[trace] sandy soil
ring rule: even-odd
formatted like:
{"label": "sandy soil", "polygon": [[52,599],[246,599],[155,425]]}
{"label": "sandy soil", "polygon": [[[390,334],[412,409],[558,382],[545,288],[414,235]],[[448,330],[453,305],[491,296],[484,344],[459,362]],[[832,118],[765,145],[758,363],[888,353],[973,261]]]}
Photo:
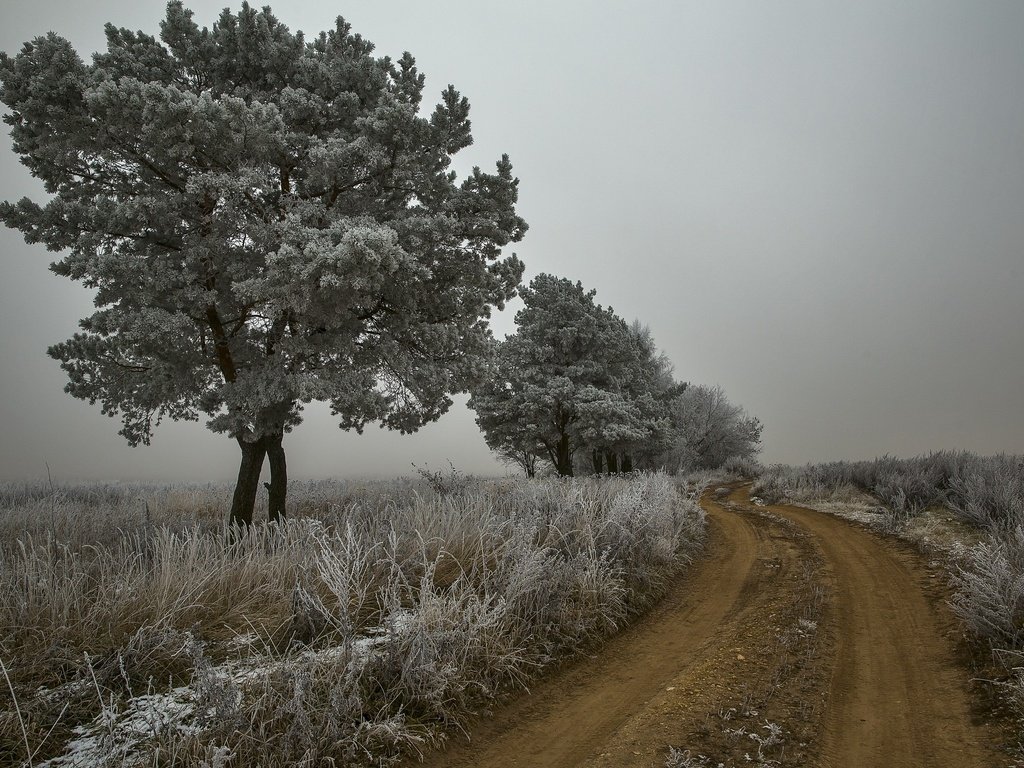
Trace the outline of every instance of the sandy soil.
{"label": "sandy soil", "polygon": [[664,766],[670,745],[707,759],[707,765],[820,766],[824,768],[926,768],[989,768],[1010,763],[993,749],[1000,736],[972,711],[969,674],[956,660],[957,628],[945,605],[941,578],[912,553],[843,520],[797,507],[751,505],[745,489],[736,489],[722,502],[705,497],[710,529],[707,557],[688,571],[650,614],[606,644],[594,656],[582,658],[546,677],[529,694],[502,705],[444,751],[426,756],[426,766],[458,768]]}

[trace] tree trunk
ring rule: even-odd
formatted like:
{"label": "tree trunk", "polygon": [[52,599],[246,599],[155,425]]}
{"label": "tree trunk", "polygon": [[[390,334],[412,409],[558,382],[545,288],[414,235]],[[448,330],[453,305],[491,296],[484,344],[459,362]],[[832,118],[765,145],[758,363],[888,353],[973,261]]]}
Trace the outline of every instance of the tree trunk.
{"label": "tree trunk", "polygon": [[618,456],[616,452],[613,451],[606,454],[606,458],[608,469],[608,474],[618,474],[619,470],[618,463]]}
{"label": "tree trunk", "polygon": [[262,467],[267,450],[265,439],[249,442],[237,438],[242,454],[236,485],[233,496],[229,518],[229,522],[232,527],[246,527],[252,524],[253,513]]}
{"label": "tree trunk", "polygon": [[603,470],[603,456],[599,450],[592,450],[592,463],[595,475],[600,475]]}
{"label": "tree trunk", "polygon": [[536,473],[536,455],[529,451],[525,451],[523,459],[525,471],[528,478],[533,479]]}
{"label": "tree trunk", "polygon": [[287,491],[287,471],[285,453],[282,445],[283,434],[265,438],[267,443],[267,456],[270,468],[270,482],[268,486],[268,520],[272,523],[285,520],[286,515],[285,506]]}
{"label": "tree trunk", "polygon": [[569,449],[569,435],[563,435],[560,439],[557,448],[557,461],[556,470],[561,477],[570,477],[574,474],[573,470],[572,455]]}
{"label": "tree trunk", "polygon": [[623,453],[621,459],[621,469],[623,473],[629,473],[633,471],[633,464],[632,455],[629,453]]}

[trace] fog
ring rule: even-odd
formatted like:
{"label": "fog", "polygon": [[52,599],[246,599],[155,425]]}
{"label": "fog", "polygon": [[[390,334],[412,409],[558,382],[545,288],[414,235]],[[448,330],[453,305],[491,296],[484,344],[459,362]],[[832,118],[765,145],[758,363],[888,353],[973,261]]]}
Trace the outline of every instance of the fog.
{"label": "fog", "polygon": [[[1024,451],[1024,214],[1024,45],[1024,4],[1013,2],[708,2],[320,2],[295,0],[274,7],[284,24],[313,36],[340,14],[387,56],[410,50],[428,81],[423,104],[429,109],[449,82],[470,99],[475,144],[459,156],[458,170],[488,166],[506,151],[521,182],[519,211],[531,228],[514,250],[527,263],[527,279],[543,271],[580,280],[622,316],[647,323],[683,381],[718,385],[765,424],[763,461],[792,463],[960,448],[984,453]],[[238,447],[198,423],[161,425],[151,447],[131,448],[116,434],[120,423],[63,393],[64,376],[45,348],[70,336],[91,307],[91,293],[47,271],[55,256],[8,229],[0,232],[0,419],[0,477],[62,479],[222,480],[234,477]],[[493,459],[460,396],[449,414],[410,437],[370,428],[361,436],[340,431],[324,407],[307,408],[305,423],[285,439],[292,477],[387,476],[446,465],[487,475],[507,471]],[[103,47],[104,22],[155,33],[164,11],[162,2],[40,0],[30,3],[1,1],[0,48],[14,55],[25,40],[52,30],[71,40],[84,58]],[[44,198],[41,187],[17,161],[5,131],[0,152],[0,199]],[[222,2],[188,2],[202,26],[214,22]],[[514,305],[493,321],[498,336],[513,331]]]}

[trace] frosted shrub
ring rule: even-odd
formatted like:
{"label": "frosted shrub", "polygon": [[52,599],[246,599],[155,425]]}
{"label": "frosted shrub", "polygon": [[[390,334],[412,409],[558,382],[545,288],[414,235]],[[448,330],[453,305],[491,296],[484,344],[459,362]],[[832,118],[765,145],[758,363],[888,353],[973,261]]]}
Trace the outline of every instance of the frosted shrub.
{"label": "frosted shrub", "polygon": [[880,525],[883,532],[895,534],[903,530],[913,515],[921,511],[921,507],[908,501],[906,494],[901,487],[895,487],[876,492],[876,496],[884,503]]}
{"label": "frosted shrub", "polygon": [[626,571],[630,587],[639,595],[660,591],[660,580],[674,561],[685,532],[687,517],[683,515],[668,516],[665,512],[674,509],[672,498],[676,493],[673,487],[667,481],[659,483],[631,483],[613,499],[609,513],[608,525],[601,531],[604,535],[600,544],[604,544]]}
{"label": "frosted shrub", "polygon": [[1001,455],[973,462],[965,466],[949,480],[949,506],[965,520],[979,527],[1008,530],[1024,524],[1024,458]]}
{"label": "frosted shrub", "polygon": [[751,496],[759,498],[767,504],[780,504],[789,499],[793,484],[794,474],[791,468],[780,465],[774,465],[761,474],[754,482],[751,489]]}
{"label": "frosted shrub", "polygon": [[368,615],[375,607],[375,595],[388,582],[394,561],[388,559],[383,543],[374,540],[373,535],[359,535],[350,521],[342,529],[327,533],[316,526],[316,552],[313,568],[317,581],[331,594],[333,610],[322,609],[330,618],[333,629],[343,636],[350,636],[363,627]]}
{"label": "frosted shrub", "polygon": [[943,490],[926,468],[920,465],[910,464],[902,468],[879,473],[874,485],[868,489],[884,504],[898,511],[898,515],[909,518],[930,506],[941,504],[944,499]]}
{"label": "frosted shrub", "polygon": [[391,596],[393,607],[385,621],[387,635],[379,653],[368,656],[369,674],[373,684],[387,691],[403,712],[419,721],[439,723],[458,722],[479,701],[493,697],[501,688],[525,680],[527,647],[513,630],[515,618],[500,597],[481,594],[469,584],[457,583],[450,588],[438,589],[432,582],[432,568],[423,577],[416,603],[409,609],[401,608],[396,594]]}
{"label": "frosted shrub", "polygon": [[965,622],[977,637],[988,642],[994,647],[1017,649],[1024,648],[1024,527],[1018,526],[1001,537],[991,537],[986,541],[972,547],[963,563],[957,567],[954,576],[957,591],[953,603],[954,610]]}
{"label": "frosted shrub", "polygon": [[626,616],[628,607],[622,570],[609,556],[594,549],[566,552],[550,546],[539,548],[529,546],[529,540],[520,530],[496,560],[493,570],[485,576],[485,588],[489,594],[500,595],[511,620],[508,631],[525,646],[533,649],[533,662],[541,665],[560,652],[575,650],[613,631]]}
{"label": "frosted shrub", "polygon": [[754,459],[748,457],[734,456],[726,460],[723,464],[721,468],[726,474],[746,480],[753,480],[760,476],[765,468],[758,462]]}
{"label": "frosted shrub", "polygon": [[[390,765],[404,752],[413,751],[426,740],[430,728],[410,721],[397,702],[390,702],[384,697],[393,691],[392,684],[383,689],[375,683],[373,657],[358,647],[343,645],[337,653],[303,652],[267,669],[262,679],[250,682],[243,688],[239,705],[242,715],[236,727],[217,721],[185,748],[198,751],[209,740],[220,743],[232,758],[232,764],[285,766],[322,764],[329,756],[328,762],[351,766]],[[225,680],[223,684],[229,688],[232,682]]]}

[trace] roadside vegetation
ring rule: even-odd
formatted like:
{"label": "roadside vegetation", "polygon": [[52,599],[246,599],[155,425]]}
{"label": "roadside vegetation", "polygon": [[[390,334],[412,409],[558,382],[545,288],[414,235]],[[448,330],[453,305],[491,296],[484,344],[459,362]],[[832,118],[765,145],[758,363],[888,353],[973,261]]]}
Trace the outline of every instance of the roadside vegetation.
{"label": "roadside vegetation", "polygon": [[774,466],[764,471],[753,485],[752,494],[767,503],[799,502],[852,517],[888,533],[906,538],[940,557],[948,569],[955,590],[951,607],[965,624],[998,690],[1011,708],[1020,733],[1017,749],[1024,752],[1024,457],[1005,455],[983,457],[967,452],[946,452],[906,459],[884,457],[870,461],[826,463],[801,467]]}
{"label": "roadside vegetation", "polygon": [[12,765],[313,765],[331,759],[345,765],[380,765],[439,743],[502,693],[518,689],[549,665],[600,642],[658,599],[668,580],[702,545],[703,514],[695,502],[700,484],[687,496],[665,475],[569,480],[475,480],[454,473],[391,483],[295,483],[287,522],[239,531],[223,525],[231,488],[56,487],[13,484],[0,488],[0,660],[3,664],[0,698],[0,762]]}

